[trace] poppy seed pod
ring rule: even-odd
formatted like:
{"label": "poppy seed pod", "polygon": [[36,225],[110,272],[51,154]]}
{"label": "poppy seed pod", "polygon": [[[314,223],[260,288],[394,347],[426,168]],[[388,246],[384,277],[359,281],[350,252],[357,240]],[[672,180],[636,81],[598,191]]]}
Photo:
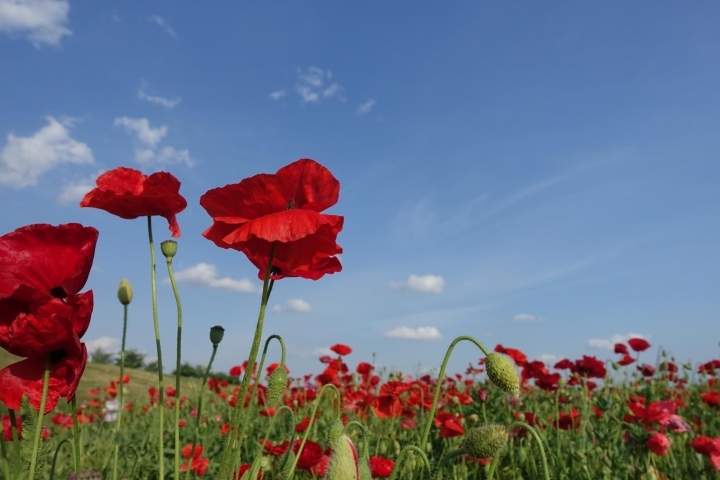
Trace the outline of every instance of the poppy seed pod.
{"label": "poppy seed pod", "polygon": [[118,290],[118,299],[122,305],[129,305],[133,298],[133,291],[132,287],[130,283],[127,279],[121,279]]}
{"label": "poppy seed pod", "polygon": [[224,328],[220,326],[215,326],[210,328],[210,339],[213,345],[213,346],[217,346],[222,340],[224,335]]}
{"label": "poppy seed pod", "polygon": [[464,449],[470,455],[476,458],[482,459],[494,457],[505,447],[509,436],[507,430],[503,425],[495,424],[490,424],[471,429],[465,437],[464,442]]}
{"label": "poppy seed pod", "polygon": [[271,373],[268,380],[267,395],[267,400],[266,402],[269,407],[276,407],[282,404],[283,397],[288,381],[288,375],[285,367],[282,363]]}
{"label": "poppy seed pod", "polygon": [[167,240],[162,242],[161,243],[161,250],[166,259],[172,259],[177,252],[178,247],[176,241],[172,240]]}
{"label": "poppy seed pod", "polygon": [[494,352],[486,357],[486,369],[488,376],[492,382],[504,391],[514,397],[519,399],[520,393],[520,383],[517,371],[508,357],[496,352]]}
{"label": "poppy seed pod", "polygon": [[358,462],[358,455],[353,443],[348,436],[343,433],[344,429],[342,422],[340,420],[336,420],[331,427],[328,433],[328,439],[332,453],[326,475],[326,480],[359,480],[360,476]]}

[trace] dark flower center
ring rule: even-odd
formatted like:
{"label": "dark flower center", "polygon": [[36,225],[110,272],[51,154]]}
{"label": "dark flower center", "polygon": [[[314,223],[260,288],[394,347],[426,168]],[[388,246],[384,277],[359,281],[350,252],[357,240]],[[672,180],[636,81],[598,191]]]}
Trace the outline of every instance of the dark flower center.
{"label": "dark flower center", "polygon": [[294,209],[295,207],[295,202],[294,198],[292,199],[290,199],[286,206],[286,210]]}
{"label": "dark flower center", "polygon": [[59,349],[54,351],[49,354],[50,358],[50,362],[51,364],[55,364],[59,362],[64,359],[67,355],[66,351],[62,349]]}
{"label": "dark flower center", "polygon": [[63,299],[67,297],[67,294],[63,287],[59,286],[50,290],[51,295],[55,298]]}

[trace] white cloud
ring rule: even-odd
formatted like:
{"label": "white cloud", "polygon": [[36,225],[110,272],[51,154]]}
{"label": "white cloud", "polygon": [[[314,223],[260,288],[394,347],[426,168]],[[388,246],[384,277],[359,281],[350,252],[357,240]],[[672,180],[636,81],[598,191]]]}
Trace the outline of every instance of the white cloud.
{"label": "white cloud", "polygon": [[427,327],[409,328],[411,327],[402,326],[384,333],[386,337],[416,340],[438,340],[442,338],[442,336],[437,328],[431,326]]}
{"label": "white cloud", "polygon": [[538,317],[534,315],[526,313],[519,313],[514,316],[513,319],[515,321],[527,322],[544,320],[543,319],[542,317]]}
{"label": "white cloud", "polygon": [[79,180],[73,183],[66,184],[62,187],[60,195],[57,198],[58,203],[62,204],[79,203],[87,193],[96,187],[96,183],[95,181],[99,175],[105,171],[101,171],[87,178]]}
{"label": "white cloud", "polygon": [[161,16],[155,14],[155,15],[150,16],[148,20],[156,24],[161,27],[164,31],[177,40],[177,35],[175,31],[171,27],[167,21]]}
{"label": "white cloud", "polygon": [[298,68],[298,82],[295,88],[296,92],[300,97],[303,103],[319,103],[320,98],[331,98],[335,97],[342,101],[346,101],[342,94],[344,88],[336,82],[330,82],[333,73],[329,70],[325,70],[312,66],[304,70]]}
{"label": "white cloud", "polygon": [[[251,281],[247,279],[236,280],[229,277],[218,278],[217,267],[213,265],[205,263],[200,263],[196,265],[177,272],[174,275],[177,282],[187,283],[193,286],[203,286],[228,291],[243,293],[254,293],[259,291],[255,284]],[[165,279],[165,283],[169,283],[169,279]]]}
{"label": "white cloud", "polygon": [[280,90],[276,91],[270,93],[269,95],[272,99],[277,101],[278,100],[284,97],[287,93],[285,89]]}
{"label": "white cloud", "polygon": [[550,365],[553,365],[558,362],[561,358],[561,357],[551,354],[547,353],[543,353],[538,356],[538,359],[543,362]]}
{"label": "white cloud", "polygon": [[147,86],[143,81],[140,89],[138,92],[138,98],[142,100],[162,106],[166,108],[171,109],[181,102],[181,98],[169,99],[164,97],[152,95],[147,94],[145,90]]}
{"label": "white cloud", "polygon": [[425,293],[442,293],[446,281],[440,276],[430,274],[423,276],[418,276],[413,274],[409,276],[408,280],[400,282],[391,282],[391,287],[395,289],[402,289]]}
{"label": "white cloud", "polygon": [[106,336],[103,336],[96,339],[90,340],[84,340],[88,352],[91,353],[99,349],[100,349],[108,353],[113,353],[119,350],[120,342],[118,339]]}
{"label": "white cloud", "polygon": [[272,310],[276,313],[285,313],[289,312],[300,313],[310,312],[311,308],[310,304],[306,301],[302,299],[289,299],[285,308],[279,305],[275,305]]}
{"label": "white cloud", "polygon": [[318,347],[313,350],[312,354],[318,356],[318,357],[323,356],[329,356],[333,357],[337,355],[336,353],[332,351],[329,347]]}
{"label": "white cloud", "polygon": [[377,102],[373,99],[369,99],[368,101],[360,105],[356,111],[357,114],[365,114],[369,113],[376,103]]}
{"label": "white cloud", "polygon": [[39,177],[46,172],[59,165],[67,163],[84,164],[92,164],[94,160],[91,149],[85,144],[70,138],[70,130],[73,126],[73,120],[68,118],[59,121],[50,116],[46,118],[49,123],[30,137],[18,137],[11,133],[7,135],[7,141],[0,154],[0,183],[5,183],[18,188],[36,185]]}
{"label": "white cloud", "polygon": [[134,135],[141,146],[135,149],[135,160],[139,163],[144,165],[157,164],[174,164],[183,163],[191,168],[195,163],[188,150],[179,150],[169,146],[164,146],[158,149],[158,145],[168,132],[168,127],[164,125],[154,128],[150,124],[146,118],[138,118],[120,117],[115,119],[115,125],[124,127],[127,132]]}
{"label": "white cloud", "polygon": [[617,334],[613,335],[610,339],[593,339],[589,340],[589,346],[593,348],[600,349],[606,349],[613,350],[615,343],[623,343],[627,341],[632,338],[639,338],[648,339],[649,337],[640,334],[634,333],[630,333],[628,334]]}
{"label": "white cloud", "polygon": [[0,31],[4,31],[12,36],[16,35],[27,37],[34,46],[38,48],[44,44],[55,45],[59,44],[63,36],[73,34],[67,27],[69,6],[68,0],[0,0]]}

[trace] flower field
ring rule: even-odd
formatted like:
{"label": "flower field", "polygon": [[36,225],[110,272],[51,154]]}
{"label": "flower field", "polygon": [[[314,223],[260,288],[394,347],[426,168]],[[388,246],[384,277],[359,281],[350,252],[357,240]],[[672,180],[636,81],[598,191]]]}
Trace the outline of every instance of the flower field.
{"label": "flower field", "polygon": [[[409,479],[720,479],[720,359],[708,359],[698,364],[680,364],[664,349],[654,359],[647,358],[651,344],[639,337],[614,345],[614,357],[608,360],[589,356],[548,364],[528,358],[522,351],[499,344],[489,349],[473,336],[461,336],[452,341],[438,373],[416,376],[378,370],[368,359],[354,359],[352,345],[335,344],[331,355],[320,357],[321,372],[299,375],[286,362],[282,335],[263,336],[264,314],[272,292],[286,276],[314,280],[341,272],[337,239],[345,218],[321,212],[336,204],[341,184],[320,163],[304,158],[270,174],[260,174],[225,187],[209,190],[199,201],[213,220],[203,236],[220,248],[236,250],[255,266],[263,286],[257,325],[248,358],[229,370],[229,379],[209,375],[217,350],[223,347],[223,326],[209,326],[208,364],[202,381],[164,375],[155,292],[156,254],[151,217],[163,216],[174,239],[182,235],[177,216],[187,205],[176,178],[164,171],[149,175],[123,167],[102,174],[79,206],[100,209],[125,219],[147,218],[154,316],[159,375],[124,368],[127,319],[133,299],[132,284],[122,279],[117,293],[125,318],[119,369],[90,364],[83,337],[90,324],[94,305],[92,290],[85,290],[99,231],[79,224],[25,226],[0,237],[0,347],[7,351],[0,374],[2,421],[0,476],[9,480],[32,478],[187,479],[196,477],[275,480],[325,478],[330,480]],[[182,344],[182,307],[171,266],[179,245],[171,239],[160,246],[175,295],[178,318],[178,345]],[[464,372],[446,372],[447,360],[461,341],[478,347]],[[282,352],[279,363],[265,358],[270,345]],[[176,370],[180,372],[181,352],[177,347]]]}

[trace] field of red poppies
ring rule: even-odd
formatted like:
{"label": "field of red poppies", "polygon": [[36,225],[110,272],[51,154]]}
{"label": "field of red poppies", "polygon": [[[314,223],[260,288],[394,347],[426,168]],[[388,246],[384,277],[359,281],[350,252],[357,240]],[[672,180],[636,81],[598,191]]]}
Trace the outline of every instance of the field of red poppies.
{"label": "field of red poppies", "polygon": [[[670,353],[663,351],[652,361],[641,356],[651,345],[640,337],[615,345],[615,358],[606,361],[587,356],[550,365],[528,359],[520,350],[499,345],[490,350],[472,337],[459,337],[451,343],[438,374],[416,378],[397,373],[379,374],[370,362],[351,360],[352,346],[335,344],[332,356],[322,357],[322,373],[290,377],[281,336],[263,337],[264,312],[276,282],[288,276],[316,280],[342,270],[336,238],[343,226],[343,217],[321,213],[337,202],[340,184],[327,169],[313,160],[301,159],[272,174],[257,175],[224,187],[210,190],[199,199],[213,223],[202,235],[219,247],[243,253],[256,268],[263,287],[257,325],[249,357],[228,372],[234,382],[209,376],[217,349],[222,347],[223,327],[208,328],[212,355],[200,388],[183,388],[178,375],[169,386],[161,373],[143,401],[125,399],[134,372],[123,370],[128,308],[134,298],[131,284],[121,280],[117,295],[125,313],[119,377],[89,392],[90,401],[78,401],[78,386],[87,364],[87,350],[82,339],[90,324],[94,305],[92,290],[83,291],[94,259],[98,230],[78,224],[26,226],[0,237],[0,347],[23,359],[0,370],[3,434],[0,438],[0,475],[6,479],[187,479],[193,477],[275,480],[325,478],[330,480],[407,479],[707,479],[720,478],[720,359],[708,359],[703,363],[678,365]],[[181,236],[177,216],[187,205],[176,178],[164,171],[147,176],[133,169],[119,168],[102,174],[79,206],[101,209],[125,219],[147,218],[158,368],[163,371],[155,289],[156,252],[151,217],[164,216],[175,239]],[[463,373],[444,370],[457,343],[475,343],[479,352]],[[167,240],[160,245],[177,302],[179,343],[182,331],[182,308],[172,269],[178,243]],[[271,341],[279,342],[283,352],[281,362],[265,365],[265,353]],[[179,348],[175,366],[180,372],[181,358]]]}

